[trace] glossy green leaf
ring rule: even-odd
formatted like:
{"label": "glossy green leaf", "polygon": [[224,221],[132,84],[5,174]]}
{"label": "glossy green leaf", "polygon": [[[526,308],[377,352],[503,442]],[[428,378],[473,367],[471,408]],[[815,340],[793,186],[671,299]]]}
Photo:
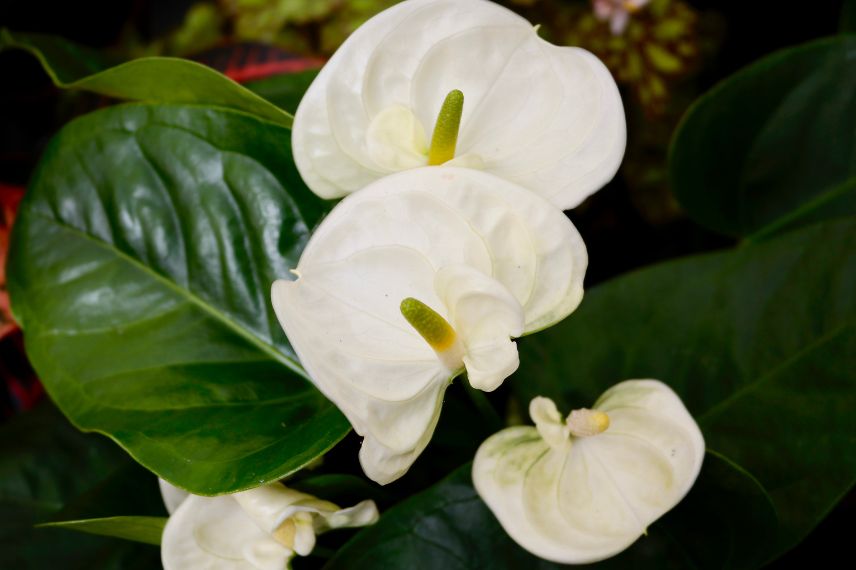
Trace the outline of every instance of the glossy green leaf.
{"label": "glossy green leaf", "polygon": [[65,531],[33,526],[64,515],[101,516],[105,513],[124,514],[163,515],[156,478],[134,462],[115,444],[100,436],[80,433],[48,402],[10,422],[0,428],[0,567],[12,569],[55,570],[59,568],[73,570],[118,570],[159,568],[159,552],[156,548],[103,537],[83,536]]}
{"label": "glossy green leaf", "polygon": [[0,33],[0,50],[14,48],[26,50],[35,56],[56,85],[61,88],[83,90],[121,99],[175,103],[196,103],[217,105],[244,111],[287,127],[292,125],[292,115],[213,69],[189,60],[167,57],[143,57],[114,65],[93,51],[54,36],[14,32],[4,29]]}
{"label": "glossy green leaf", "polygon": [[[811,226],[735,250],[690,258],[642,270],[592,289],[577,312],[558,326],[521,341],[521,368],[511,381],[522,402],[538,394],[558,399],[561,410],[590,405],[603,390],[619,381],[631,378],[656,378],[672,385],[702,426],[708,448],[724,454],[757,478],[771,496],[782,524],[768,555],[778,555],[806,535],[856,480],[856,458],[851,454],[856,438],[856,378],[853,374],[856,351],[856,295],[856,220],[850,219]],[[733,514],[736,519],[752,515],[738,506]]]}
{"label": "glossy green leaf", "polygon": [[[473,488],[470,475],[471,465],[467,464],[433,487],[406,500],[381,515],[379,522],[361,531],[341,549],[327,566],[326,570],[371,568],[472,569],[562,568],[567,567],[536,558],[515,543],[506,533]],[[699,568],[751,568],[753,552],[739,549],[747,543],[739,534],[751,533],[757,536],[757,523],[768,524],[776,517],[767,497],[757,483],[725,459],[709,454],[696,486],[679,506],[653,525],[647,534],[618,556],[590,567],[608,569],[638,568],[681,569],[691,566]],[[696,559],[690,556],[688,544],[704,539],[717,546]],[[729,509],[738,504],[753,508],[750,518],[737,520],[731,518]],[[739,556],[741,564],[731,564]]]}
{"label": "glossy green leaf", "polygon": [[737,236],[766,235],[817,221],[856,214],[856,105],[856,36],[845,35],[811,43],[779,52],[760,60],[726,80],[697,101],[687,114],[673,139],[670,160],[670,169],[673,191],[690,216],[699,223],[721,233]]}
{"label": "glossy green leaf", "polygon": [[123,105],[82,117],[64,128],[47,149],[24,200],[13,233],[8,272],[13,306],[24,331],[28,354],[54,400],[77,427],[109,434],[146,467],[174,484],[203,495],[237,491],[287,476],[329,449],[350,429],[345,419],[306,379],[269,305],[270,285],[294,267],[310,232],[328,208],[303,185],[290,158],[289,130],[241,113],[221,109],[176,105]]}
{"label": "glossy green leaf", "polygon": [[160,545],[164,527],[168,517],[118,516],[93,519],[88,519],[52,522],[40,524],[38,528],[59,528],[97,535],[117,538],[154,545]]}
{"label": "glossy green leaf", "polygon": [[318,69],[278,75],[245,83],[244,86],[258,95],[292,114],[296,111],[300,101],[312,82],[318,74]]}

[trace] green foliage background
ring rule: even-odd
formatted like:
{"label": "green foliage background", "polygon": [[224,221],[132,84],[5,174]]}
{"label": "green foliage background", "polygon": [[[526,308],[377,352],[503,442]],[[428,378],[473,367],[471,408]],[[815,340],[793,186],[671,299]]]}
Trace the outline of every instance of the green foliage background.
{"label": "green foliage background", "polygon": [[[732,76],[700,99],[688,112],[673,140],[669,168],[673,191],[688,215],[700,225],[740,240],[732,247],[644,268],[591,288],[579,310],[557,327],[519,341],[522,367],[490,401],[468,402],[461,389],[451,391],[436,440],[404,480],[383,491],[336,471],[338,462],[295,484],[345,496],[373,493],[386,510],[378,524],[353,535],[335,535],[310,562],[330,567],[549,567],[512,543],[471,488],[467,458],[498,423],[496,415],[479,418],[472,411],[520,409],[536,394],[553,397],[563,410],[590,404],[607,387],[625,378],[659,378],[677,390],[702,427],[709,448],[704,469],[692,493],[628,551],[600,566],[670,568],[752,568],[777,557],[802,540],[852,487],[856,476],[856,217],[856,74],[856,38],[845,34],[776,53]],[[0,47],[25,49],[36,55],[59,86],[140,101],[99,110],[67,124],[46,150],[23,204],[10,253],[9,288],[33,364],[60,410],[78,428],[107,435],[152,472],[197,494],[234,492],[290,475],[331,450],[350,430],[342,415],[310,385],[267,304],[270,283],[294,266],[312,230],[331,207],[304,187],[290,157],[290,113],[312,74],[276,78],[250,86],[257,94],[198,64],[170,58],[149,58],[114,65],[59,39],[3,32]],[[30,523],[121,516],[163,516],[152,477],[102,436],[79,434],[48,406],[3,427],[0,483],[4,541],[21,547],[0,549],[9,567],[45,567],[71,555],[77,567],[126,568],[158,560],[156,549],[54,529],[32,530]],[[113,520],[113,534],[150,542],[159,519]],[[104,532],[103,523],[76,523],[80,530]]]}

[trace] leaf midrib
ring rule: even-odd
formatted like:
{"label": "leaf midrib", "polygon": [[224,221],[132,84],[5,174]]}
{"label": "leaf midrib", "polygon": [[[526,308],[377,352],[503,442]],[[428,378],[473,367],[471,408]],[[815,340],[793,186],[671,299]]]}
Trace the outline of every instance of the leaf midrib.
{"label": "leaf midrib", "polygon": [[72,233],[100,248],[108,251],[120,259],[144,273],[190,303],[198,307],[205,313],[221,323],[254,346],[306,380],[311,382],[309,376],[298,363],[285,355],[272,345],[261,340],[249,330],[212,305],[206,302],[188,289],[182,288],[169,279],[113,245],[107,243],[76,227],[63,222],[55,218],[40,213],[31,209],[28,214],[33,217],[40,218],[49,223],[55,224],[59,228]]}
{"label": "leaf midrib", "polygon": [[834,339],[853,325],[850,321],[836,327],[811,342],[780,363],[763,374],[756,380],[746,384],[723,400],[719,402],[697,417],[698,423],[703,424],[715,418],[725,408],[745,394],[758,388],[781,372],[802,359],[807,355]]}

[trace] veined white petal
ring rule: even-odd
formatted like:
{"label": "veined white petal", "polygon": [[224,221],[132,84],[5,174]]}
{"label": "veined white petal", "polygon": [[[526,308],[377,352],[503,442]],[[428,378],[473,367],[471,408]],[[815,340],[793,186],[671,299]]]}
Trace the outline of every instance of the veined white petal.
{"label": "veined white petal", "polygon": [[161,496],[168,513],[173,514],[184,500],[191,494],[179,488],[160,478],[158,480]]}
{"label": "veined white petal", "polygon": [[[385,484],[402,475],[426,446],[437,423],[444,392],[454,376],[466,369],[472,386],[485,390],[494,389],[519,366],[516,347],[512,339],[560,320],[576,307],[581,297],[587,255],[581,238],[564,214],[532,192],[487,173],[454,167],[440,169],[427,167],[390,175],[342,201],[325,219],[309,241],[296,270],[297,280],[278,280],[272,287],[272,305],[298,356],[317,387],[340,408],[364,440],[360,458],[368,477]],[[456,334],[455,348],[439,354],[400,313],[402,300],[416,298],[448,322]]]}
{"label": "veined white petal", "polygon": [[463,362],[467,371],[468,380],[473,387],[485,391],[493,391],[519,367],[519,360],[516,345],[510,340],[522,334],[524,323],[524,310],[511,293],[499,282],[468,266],[451,265],[439,269],[435,279],[435,288],[448,311],[450,318],[465,347]]}
{"label": "veined white petal", "polygon": [[165,570],[186,570],[191,568],[205,570],[283,570],[294,552],[272,539],[270,535],[258,527],[250,517],[246,515],[237,502],[231,496],[205,497],[190,495],[169,519],[165,527],[161,547],[161,556]]}
{"label": "veined white petal", "polygon": [[[421,163],[411,151],[393,152],[389,149],[414,149],[414,128],[400,118],[414,116],[423,131],[431,132],[444,97],[455,88],[465,95],[455,165],[481,167],[540,194],[562,209],[572,208],[609,181],[618,169],[625,147],[625,119],[618,89],[608,70],[595,56],[581,49],[554,46],[538,38],[536,28],[506,8],[484,0],[407,0],[377,15],[353,33],[334,55],[307,91],[296,113],[293,132],[293,148],[297,166],[310,188],[323,197],[337,197],[353,192],[394,170],[414,167]],[[401,144],[389,144],[397,131],[402,138]],[[378,147],[378,132],[386,142]],[[396,128],[379,128],[392,123]]]}
{"label": "veined white petal", "polygon": [[484,172],[458,167],[426,167],[389,176],[363,189],[359,199],[350,198],[341,202],[315,232],[302,257],[316,262],[342,260],[357,251],[384,245],[406,246],[422,253],[435,268],[456,264],[469,265],[495,278],[508,288],[524,308],[526,322],[523,334],[528,334],[555,324],[576,309],[583,297],[583,281],[588,261],[585,245],[580,235],[564,214],[520,186]]}
{"label": "veined white petal", "polygon": [[609,427],[601,433],[585,437],[567,436],[567,444],[561,445],[561,418],[551,401],[541,397],[533,400],[530,410],[538,427],[514,427],[499,432],[484,442],[477,453],[473,467],[473,479],[476,489],[511,537],[523,547],[539,556],[556,562],[573,564],[594,562],[616,554],[637,540],[650,524],[676,505],[688,492],[698,475],[704,455],[704,442],[700,430],[675,393],[663,383],[653,380],[630,380],[614,386],[599,399],[593,408],[610,416]]}
{"label": "veined white petal", "polygon": [[391,172],[427,165],[428,142],[423,125],[407,106],[393,105],[374,116],[368,128],[366,137],[368,152],[373,162],[382,168]]}
{"label": "veined white petal", "polygon": [[294,554],[308,555],[314,547],[316,534],[335,528],[362,526],[375,523],[379,515],[373,501],[363,501],[352,507],[342,509],[332,503],[286,487],[278,482],[235,494],[216,497],[189,496],[169,519],[164,531],[162,546],[162,559],[165,570],[185,570],[190,568],[202,570],[282,570],[288,567],[288,562]]}
{"label": "veined white petal", "polygon": [[277,483],[258,487],[230,495],[240,506],[247,515],[263,530],[271,534],[275,531],[289,518],[299,512],[330,513],[339,510],[338,506],[331,502],[325,501]]}

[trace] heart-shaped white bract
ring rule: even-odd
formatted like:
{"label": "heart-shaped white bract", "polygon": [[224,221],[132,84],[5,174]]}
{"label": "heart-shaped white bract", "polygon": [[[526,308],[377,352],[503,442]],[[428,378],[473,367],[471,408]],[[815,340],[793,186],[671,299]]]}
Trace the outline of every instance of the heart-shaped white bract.
{"label": "heart-shaped white bract", "polygon": [[464,102],[455,157],[449,164],[482,169],[534,191],[561,209],[573,208],[613,178],[624,153],[626,134],[624,112],[618,89],[609,71],[594,55],[580,48],[554,46],[538,37],[536,27],[504,7],[485,0],[407,0],[379,14],[355,31],[331,58],[302,99],[294,118],[292,143],[295,160],[304,181],[317,195],[331,199],[349,194],[390,173],[428,164],[428,150],[443,99],[455,89],[463,92]]}
{"label": "heart-shaped white bract", "polygon": [[344,412],[357,432],[365,437],[359,457],[365,473],[383,485],[403,475],[430,439],[439,416],[444,391],[454,377],[466,369],[470,383],[478,389],[493,390],[519,366],[516,345],[511,339],[552,325],[571,313],[581,301],[587,258],[584,242],[564,214],[540,197],[512,183],[480,171],[454,167],[428,167],[401,172],[382,179],[339,203],[312,236],[296,269],[297,281],[277,280],[272,289],[272,305],[294,349],[316,386]]}
{"label": "heart-shaped white bract", "polygon": [[699,428],[678,397],[667,385],[655,380],[629,380],[616,385],[602,395],[591,410],[575,410],[564,423],[552,400],[536,397],[530,405],[530,414],[537,427],[520,426],[506,429],[488,438],[477,451],[472,470],[473,482],[479,494],[511,537],[524,548],[538,556],[559,563],[577,564],[595,562],[619,553],[639,538],[650,524],[672,508],[686,495],[698,476],[705,451],[704,441]]}
{"label": "heart-shaped white bract", "polygon": [[161,547],[162,562],[165,570],[281,570],[290,567],[289,560],[296,554],[303,556],[308,555],[314,547],[316,535],[334,528],[354,527],[372,524],[379,518],[374,501],[363,501],[352,507],[343,509],[334,504],[288,488],[280,483],[276,483],[229,495],[209,497],[190,495],[161,480],[161,492],[171,515],[164,529]]}

